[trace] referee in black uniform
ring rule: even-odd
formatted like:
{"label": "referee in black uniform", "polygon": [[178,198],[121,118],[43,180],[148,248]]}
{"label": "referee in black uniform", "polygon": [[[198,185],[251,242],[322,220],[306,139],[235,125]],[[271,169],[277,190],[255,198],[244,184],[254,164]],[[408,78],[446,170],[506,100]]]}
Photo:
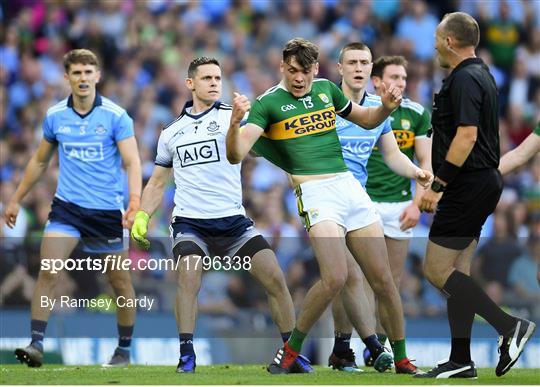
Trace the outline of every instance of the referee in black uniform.
{"label": "referee in black uniform", "polygon": [[435,95],[432,119],[433,132],[432,163],[435,178],[431,188],[424,193],[420,209],[424,211],[436,212],[430,232],[424,268],[425,274],[429,281],[447,296],[447,310],[452,339],[452,348],[449,361],[440,364],[427,373],[414,376],[446,378],[451,377],[471,378],[478,376],[470,355],[470,339],[474,315],[478,314],[490,323],[502,337],[499,345],[500,357],[496,369],[497,377],[505,374],[517,360],[535,327],[534,323],[507,314],[493,302],[469,275],[471,257],[476,247],[482,226],[486,219],[495,209],[503,187],[502,178],[497,168],[500,156],[499,141],[497,88],[493,78],[484,62],[475,56],[475,49],[479,41],[479,28],[477,22],[468,14],[458,12],[445,15],[436,31],[436,48],[441,67],[452,70],[444,81],[439,93]]}

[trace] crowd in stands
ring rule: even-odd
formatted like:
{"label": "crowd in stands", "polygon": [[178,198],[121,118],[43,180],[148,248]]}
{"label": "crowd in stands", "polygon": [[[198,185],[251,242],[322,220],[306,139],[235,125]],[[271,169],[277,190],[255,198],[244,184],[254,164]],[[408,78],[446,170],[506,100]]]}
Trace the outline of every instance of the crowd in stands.
{"label": "crowd in stands", "polygon": [[[460,10],[472,14],[481,26],[481,41],[477,53],[489,66],[500,90],[500,129],[502,154],[517,146],[540,120],[540,2],[520,0],[456,1],[249,0],[11,0],[0,5],[0,158],[1,206],[9,199],[42,135],[41,123],[48,108],[67,95],[69,88],[63,76],[62,56],[72,48],[89,48],[101,57],[102,77],[98,90],[126,109],[134,121],[145,183],[152,172],[158,137],[163,127],[179,115],[190,94],[184,83],[189,62],[196,56],[216,57],[224,71],[222,100],[229,103],[235,90],[253,99],[278,82],[282,47],[286,41],[299,35],[318,44],[321,50],[319,76],[339,83],[336,63],[340,48],[352,41],[363,41],[371,47],[374,58],[383,55],[403,55],[409,60],[406,96],[430,109],[433,95],[446,75],[436,62],[434,46],[435,27],[445,13]],[[496,212],[486,224],[472,271],[497,302],[519,309],[540,320],[540,289],[535,271],[540,261],[540,155],[526,166],[505,178],[505,189]],[[244,203],[249,215],[274,247],[296,304],[301,302],[310,283],[317,276],[316,267],[297,213],[295,199],[285,175],[263,159],[248,159],[243,164]],[[39,238],[48,216],[58,174],[57,159],[53,159],[46,173],[24,201],[15,230],[0,226],[3,238],[0,271],[0,307],[28,307],[39,265]],[[201,312],[234,315],[239,308],[266,309],[263,291],[257,291],[250,277],[241,272],[214,272],[205,274],[201,296]],[[438,316],[446,312],[446,303],[422,276],[422,243],[414,240],[401,287],[407,317]],[[174,188],[171,180],[160,209],[152,219],[149,234],[154,242],[150,253],[131,249],[132,260],[170,257],[168,239]],[[133,275],[136,291],[158,297],[160,311],[171,311],[176,274],[169,271],[134,271]],[[64,294],[98,297],[109,290],[98,272],[68,273],[60,291]],[[414,239],[426,238],[431,218],[424,214]]]}

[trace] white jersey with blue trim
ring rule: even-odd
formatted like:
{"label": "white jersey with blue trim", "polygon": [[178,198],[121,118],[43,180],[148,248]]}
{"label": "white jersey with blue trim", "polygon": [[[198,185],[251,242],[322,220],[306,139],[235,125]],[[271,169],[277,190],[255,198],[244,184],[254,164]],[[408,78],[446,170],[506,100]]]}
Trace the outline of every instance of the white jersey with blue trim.
{"label": "white jersey with blue trim", "polygon": [[[336,122],[336,127],[342,148],[343,156],[346,164],[357,180],[365,187],[368,178],[367,169],[367,163],[374,147],[382,134],[392,132],[390,119],[387,119],[376,128],[368,130],[361,127],[337,115]],[[359,104],[364,107],[377,106],[381,106],[381,100],[379,96],[369,94],[365,93]]]}
{"label": "white jersey with blue trim", "polygon": [[206,219],[220,218],[237,215],[245,215],[245,210],[242,204],[242,190],[241,185],[240,164],[231,165],[227,160],[225,139],[230,123],[232,112],[232,106],[217,101],[211,108],[203,112],[196,114],[191,113],[193,102],[189,100],[184,107],[180,116],[163,130],[159,139],[155,164],[162,167],[173,168],[176,188],[174,197],[175,207],[172,215],[189,218]]}
{"label": "white jersey with blue trim", "polygon": [[92,109],[88,114],[81,115],[74,110],[72,96],[61,101],[49,109],[43,122],[43,136],[46,141],[58,145],[59,163],[59,173],[57,189],[55,196],[64,201],[72,203],[84,208],[106,210],[123,210],[123,182],[121,165],[121,156],[118,149],[117,142],[125,139],[134,136],[133,122],[125,110],[108,99],[96,94]]}

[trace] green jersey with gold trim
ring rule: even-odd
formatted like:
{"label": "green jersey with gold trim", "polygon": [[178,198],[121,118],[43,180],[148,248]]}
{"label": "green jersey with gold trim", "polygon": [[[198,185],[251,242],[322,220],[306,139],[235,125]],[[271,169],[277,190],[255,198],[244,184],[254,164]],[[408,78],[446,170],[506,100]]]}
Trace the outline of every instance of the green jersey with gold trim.
{"label": "green jersey with gold trim", "polygon": [[343,172],[348,170],[343,158],[340,142],[336,132],[336,114],[349,114],[352,104],[335,84],[325,79],[314,79],[310,92],[297,99],[280,84],[269,89],[253,103],[247,121],[262,128],[264,132],[253,147],[254,151],[288,173],[298,175],[307,175]]}
{"label": "green jersey with gold trim", "polygon": [[[367,163],[368,179],[366,185],[366,189],[371,199],[377,202],[401,202],[411,200],[411,184],[410,179],[395,174],[385,163],[378,147],[374,147],[373,151]],[[415,139],[426,137],[428,131],[431,126],[429,113],[422,105],[405,98],[397,109],[390,115],[392,130],[396,138],[400,150],[412,160],[414,157],[414,147]]]}

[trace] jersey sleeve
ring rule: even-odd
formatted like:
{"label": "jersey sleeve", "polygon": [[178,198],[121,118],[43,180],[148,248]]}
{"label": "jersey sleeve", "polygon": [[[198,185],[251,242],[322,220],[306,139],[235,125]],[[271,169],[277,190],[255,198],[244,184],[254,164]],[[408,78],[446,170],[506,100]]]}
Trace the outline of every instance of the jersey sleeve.
{"label": "jersey sleeve", "polygon": [[337,114],[345,116],[349,114],[342,114],[347,111],[350,112],[350,109],[352,102],[348,100],[346,96],[345,96],[340,88],[332,82],[328,81],[330,88],[331,95],[334,106]]}
{"label": "jersey sleeve", "polygon": [[423,112],[420,116],[417,124],[414,129],[415,131],[415,137],[420,137],[427,136],[428,132],[431,127],[431,120],[429,112],[425,108]]}
{"label": "jersey sleeve", "polygon": [[536,135],[540,136],[540,123],[539,121],[536,127],[535,126],[534,132]]}
{"label": "jersey sleeve", "polygon": [[158,141],[157,152],[155,161],[155,165],[157,165],[166,168],[172,168],[173,164],[172,155],[167,146],[167,142],[165,137],[165,132],[163,131],[160,136]]}
{"label": "jersey sleeve", "polygon": [[383,127],[382,130],[381,135],[383,135],[387,133],[392,132],[391,121],[388,117],[383,123]]}
{"label": "jersey sleeve", "polygon": [[119,118],[114,128],[114,135],[117,142],[130,137],[134,136],[134,130],[133,121],[129,115],[125,111]]}
{"label": "jersey sleeve", "polygon": [[454,80],[450,92],[450,96],[452,104],[455,108],[455,120],[454,124],[457,126],[480,126],[483,89],[471,75],[465,72],[461,72],[458,77]]}
{"label": "jersey sleeve", "polygon": [[43,131],[43,138],[50,143],[57,143],[57,140],[54,134],[54,132],[50,121],[50,117],[48,116],[47,115],[43,121],[42,127]]}
{"label": "jersey sleeve", "polygon": [[264,104],[261,100],[257,99],[253,104],[250,110],[249,115],[245,121],[247,124],[251,123],[263,128],[265,132],[269,129],[269,119],[267,110]]}

